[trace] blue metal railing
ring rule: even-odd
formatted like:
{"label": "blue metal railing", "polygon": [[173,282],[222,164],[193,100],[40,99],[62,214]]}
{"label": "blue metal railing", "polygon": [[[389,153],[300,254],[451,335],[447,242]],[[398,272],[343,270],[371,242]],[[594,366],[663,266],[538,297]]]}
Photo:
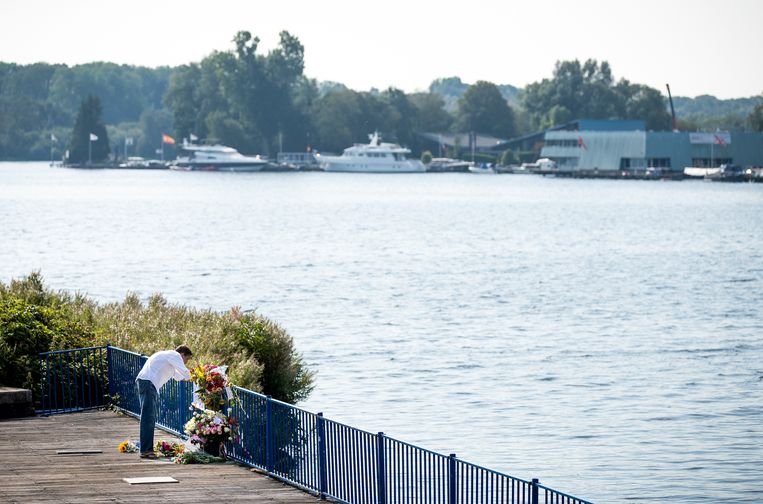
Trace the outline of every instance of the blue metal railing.
{"label": "blue metal railing", "polygon": [[[264,471],[271,476],[320,496],[348,504],[592,504],[588,501],[542,486],[537,479],[523,480],[458,459],[455,454],[446,456],[389,437],[382,433],[371,433],[327,419],[323,416],[239,387],[234,387],[237,397],[230,414],[239,420],[238,440],[227,443],[226,453],[229,458]],[[40,413],[52,414],[101,407],[110,402],[126,413],[139,417],[140,409],[135,379],[147,357],[111,346],[41,353]],[[184,426],[191,416],[192,391],[188,383],[171,380],[160,391],[161,406],[157,426],[185,438]]]}
{"label": "blue metal railing", "polygon": [[81,411],[101,407],[106,404],[105,395],[107,391],[107,353],[105,347],[92,347],[40,354],[39,370],[40,374],[40,383],[36,390],[36,400],[43,412],[48,413],[60,413],[72,411]]}

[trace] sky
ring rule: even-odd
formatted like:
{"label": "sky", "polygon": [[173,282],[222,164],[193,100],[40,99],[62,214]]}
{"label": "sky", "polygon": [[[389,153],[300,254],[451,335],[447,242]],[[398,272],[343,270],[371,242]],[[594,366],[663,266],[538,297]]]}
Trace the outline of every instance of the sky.
{"label": "sky", "polygon": [[615,78],[645,84],[664,92],[668,82],[674,96],[712,95],[723,99],[757,96],[763,93],[763,40],[759,26],[763,17],[763,0],[644,0],[621,2],[614,0],[440,1],[391,0],[379,3],[339,0],[204,0],[132,0],[124,3],[111,0],[0,0],[0,61],[23,64],[38,62],[75,64],[104,61],[153,67],[198,62],[211,52],[231,50],[234,33],[244,29],[261,38],[259,50],[263,55],[277,46],[279,32],[285,30],[299,38],[305,48],[305,75],[320,81],[335,81],[359,91],[395,87],[409,92],[426,90],[433,79],[456,76],[469,85],[479,80],[520,87],[552,76],[556,61],[594,59],[609,62]]}

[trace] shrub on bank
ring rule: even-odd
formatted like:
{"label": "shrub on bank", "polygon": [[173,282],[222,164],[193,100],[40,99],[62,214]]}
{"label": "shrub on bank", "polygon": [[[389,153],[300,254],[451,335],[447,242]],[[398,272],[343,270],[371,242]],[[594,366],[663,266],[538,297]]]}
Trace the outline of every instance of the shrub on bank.
{"label": "shrub on bank", "polygon": [[35,384],[39,382],[40,374],[39,353],[47,351],[52,348],[73,348],[85,346],[92,333],[72,320],[65,311],[55,307],[37,305],[24,299],[11,296],[0,296],[0,383],[8,386],[33,389]]}
{"label": "shrub on bank", "polygon": [[[292,338],[274,322],[254,313],[243,313],[237,307],[222,313],[170,304],[161,294],[152,295],[145,304],[132,292],[122,302],[100,304],[80,294],[75,295],[47,290],[39,273],[33,273],[26,278],[11,281],[7,286],[0,282],[0,358],[8,353],[18,365],[8,376],[36,361],[37,353],[52,350],[108,344],[146,355],[185,344],[193,350],[195,363],[213,363],[229,366],[228,374],[235,385],[270,395],[277,399],[290,402],[306,398],[312,389],[313,376],[294,347]],[[29,344],[18,346],[18,339],[32,336]],[[4,368],[0,368],[0,384],[5,382]]]}

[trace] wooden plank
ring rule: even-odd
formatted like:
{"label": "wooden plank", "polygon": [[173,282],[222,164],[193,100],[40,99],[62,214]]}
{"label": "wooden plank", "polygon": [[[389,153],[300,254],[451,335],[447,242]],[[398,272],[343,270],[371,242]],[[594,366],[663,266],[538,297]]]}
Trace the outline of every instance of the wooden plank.
{"label": "wooden plank", "polygon": [[[231,462],[205,465],[183,465],[140,459],[138,453],[118,453],[117,446],[124,440],[139,439],[139,424],[136,419],[109,411],[91,411],[51,416],[0,420],[0,502],[48,503],[71,502],[90,504],[108,502],[136,504],[157,500],[157,486],[149,484],[128,485],[122,479],[128,477],[173,477],[180,484],[167,484],[161,487],[161,503],[180,504],[219,500],[223,494],[226,504],[249,503],[317,504],[317,497]],[[58,450],[81,450],[84,443],[88,449],[98,449],[102,453],[86,456],[67,456],[56,454]],[[173,435],[156,430],[155,440],[178,441]]]}
{"label": "wooden plank", "polygon": [[63,450],[57,450],[55,454],[62,455],[75,455],[94,454],[98,454],[103,453],[102,450],[84,450],[68,449]]}

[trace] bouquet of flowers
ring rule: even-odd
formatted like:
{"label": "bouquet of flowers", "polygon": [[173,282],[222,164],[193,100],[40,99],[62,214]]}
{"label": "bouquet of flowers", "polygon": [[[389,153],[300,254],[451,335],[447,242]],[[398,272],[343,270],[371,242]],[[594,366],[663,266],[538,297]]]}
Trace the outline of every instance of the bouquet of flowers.
{"label": "bouquet of flowers", "polygon": [[238,423],[235,417],[228,416],[218,411],[210,410],[198,410],[194,410],[193,417],[185,424],[184,429],[185,433],[189,436],[191,443],[201,447],[207,452],[213,455],[219,454],[219,447],[222,442],[236,439],[236,430]]}
{"label": "bouquet of flowers", "polygon": [[191,381],[195,384],[194,392],[205,409],[209,409],[217,411],[221,410],[225,404],[226,398],[226,394],[231,399],[230,382],[226,373],[227,368],[210,364],[202,365],[198,366],[191,371]]}
{"label": "bouquet of flowers", "polygon": [[169,443],[162,440],[155,443],[154,451],[165,457],[174,457],[179,455],[185,451],[185,446],[180,443]]}
{"label": "bouquet of flowers", "polygon": [[119,444],[118,449],[119,453],[134,453],[139,451],[139,445],[130,441],[126,440]]}

